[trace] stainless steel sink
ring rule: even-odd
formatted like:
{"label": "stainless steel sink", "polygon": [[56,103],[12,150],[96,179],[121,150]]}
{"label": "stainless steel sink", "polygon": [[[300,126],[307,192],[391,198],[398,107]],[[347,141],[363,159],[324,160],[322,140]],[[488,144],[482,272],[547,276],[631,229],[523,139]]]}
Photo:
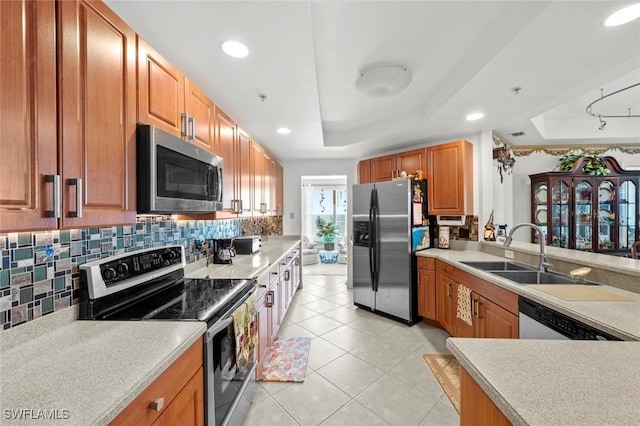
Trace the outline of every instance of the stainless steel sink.
{"label": "stainless steel sink", "polygon": [[470,261],[466,262],[460,262],[472,267],[486,271],[535,271],[536,268],[531,266],[509,261]]}
{"label": "stainless steel sink", "polygon": [[570,284],[593,285],[599,285],[598,283],[577,279],[562,275],[548,272],[542,272],[534,270],[526,271],[518,271],[511,270],[507,271],[488,271],[491,273],[505,278],[520,284],[528,285],[545,284]]}

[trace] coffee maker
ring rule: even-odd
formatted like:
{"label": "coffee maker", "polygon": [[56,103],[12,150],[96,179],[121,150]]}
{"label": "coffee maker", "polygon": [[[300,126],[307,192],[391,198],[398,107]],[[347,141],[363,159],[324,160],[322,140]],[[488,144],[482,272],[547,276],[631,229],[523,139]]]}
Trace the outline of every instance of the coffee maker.
{"label": "coffee maker", "polygon": [[235,250],[232,245],[233,242],[231,238],[226,238],[222,239],[213,239],[213,263],[218,264],[228,264],[232,263],[232,259],[235,255]]}

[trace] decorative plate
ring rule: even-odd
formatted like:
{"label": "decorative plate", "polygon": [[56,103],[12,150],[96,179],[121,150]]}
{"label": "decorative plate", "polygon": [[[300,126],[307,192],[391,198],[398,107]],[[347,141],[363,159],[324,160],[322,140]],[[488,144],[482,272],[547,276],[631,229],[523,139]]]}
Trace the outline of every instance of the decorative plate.
{"label": "decorative plate", "polygon": [[604,222],[613,221],[615,217],[613,213],[606,209],[600,209],[598,214],[600,222]]}
{"label": "decorative plate", "polygon": [[539,204],[546,204],[547,202],[547,189],[545,185],[537,190],[536,190],[534,195],[535,201]]}
{"label": "decorative plate", "polygon": [[547,223],[547,210],[545,209],[541,209],[536,211],[535,216],[535,220],[537,224],[543,225]]}
{"label": "decorative plate", "polygon": [[607,203],[612,201],[614,193],[611,189],[604,187],[600,187],[599,190],[598,198],[600,203]]}

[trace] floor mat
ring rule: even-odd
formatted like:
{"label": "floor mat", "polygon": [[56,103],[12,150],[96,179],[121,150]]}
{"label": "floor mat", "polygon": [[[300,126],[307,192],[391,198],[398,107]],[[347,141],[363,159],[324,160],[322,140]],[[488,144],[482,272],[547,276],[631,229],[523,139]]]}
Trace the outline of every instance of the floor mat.
{"label": "floor mat", "polygon": [[311,340],[305,337],[283,337],[277,336],[270,348],[261,366],[257,379],[263,381],[298,382],[303,382],[305,377],[308,357]]}
{"label": "floor mat", "polygon": [[450,354],[445,354],[438,353],[434,354],[424,354],[423,356],[427,364],[430,368],[446,394],[459,414],[460,411],[460,366],[456,358]]}

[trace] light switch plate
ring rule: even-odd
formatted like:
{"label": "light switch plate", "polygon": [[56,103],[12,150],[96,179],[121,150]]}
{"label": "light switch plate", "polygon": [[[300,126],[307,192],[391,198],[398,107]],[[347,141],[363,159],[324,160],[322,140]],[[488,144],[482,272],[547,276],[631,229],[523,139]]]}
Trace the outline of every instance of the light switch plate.
{"label": "light switch plate", "polygon": [[506,250],[506,248],[504,252],[504,257],[511,259],[514,259],[514,252],[510,250]]}

